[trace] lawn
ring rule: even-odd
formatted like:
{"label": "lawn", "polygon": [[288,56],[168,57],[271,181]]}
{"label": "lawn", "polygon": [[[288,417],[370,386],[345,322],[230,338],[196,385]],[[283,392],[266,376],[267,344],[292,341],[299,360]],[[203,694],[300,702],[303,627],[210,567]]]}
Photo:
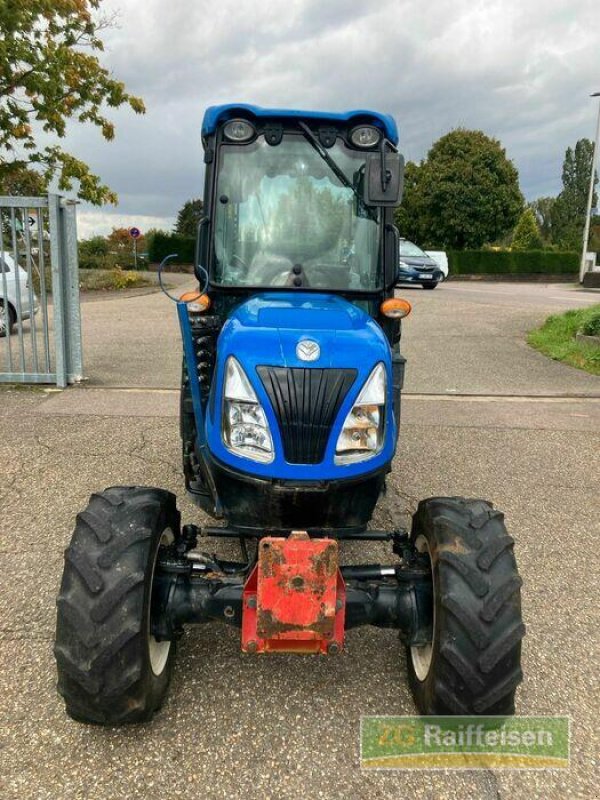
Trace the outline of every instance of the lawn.
{"label": "lawn", "polygon": [[578,332],[600,336],[600,304],[583,309],[571,310],[563,314],[549,316],[541,327],[532,331],[528,335],[528,342],[531,346],[553,359],[587,371],[595,375],[600,375],[600,347],[579,342],[575,338]]}

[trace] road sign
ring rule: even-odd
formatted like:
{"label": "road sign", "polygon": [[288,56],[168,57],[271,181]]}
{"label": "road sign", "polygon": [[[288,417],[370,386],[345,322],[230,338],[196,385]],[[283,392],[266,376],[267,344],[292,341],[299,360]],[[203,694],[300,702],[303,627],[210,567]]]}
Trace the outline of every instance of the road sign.
{"label": "road sign", "polygon": [[129,228],[128,232],[131,238],[135,240],[141,237],[141,231],[136,227],[133,227]]}

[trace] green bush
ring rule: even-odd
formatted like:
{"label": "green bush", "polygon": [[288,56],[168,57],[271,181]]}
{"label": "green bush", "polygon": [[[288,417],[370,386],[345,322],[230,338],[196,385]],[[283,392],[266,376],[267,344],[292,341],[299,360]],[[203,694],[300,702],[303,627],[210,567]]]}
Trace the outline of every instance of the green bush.
{"label": "green bush", "polygon": [[107,239],[102,236],[99,235],[86,239],[79,241],[79,255],[88,256],[92,255],[97,256],[103,256],[108,255],[110,248]]}
{"label": "green bush", "polygon": [[78,242],[78,257],[80,269],[90,269],[109,270],[117,268],[125,270],[148,270],[148,263],[141,255],[141,250],[144,246],[144,239],[138,246],[137,266],[134,257],[132,241],[128,238],[123,241],[122,233],[125,229],[114,229],[110,237],[95,236]]}
{"label": "green bush", "polygon": [[449,251],[448,256],[450,273],[455,275],[480,274],[535,274],[562,275],[578,273],[580,255],[574,252],[561,252],[541,250],[521,251],[465,250],[461,251]]}
{"label": "green bush", "polygon": [[586,319],[582,325],[581,329],[581,333],[588,336],[600,336],[600,309],[598,309],[593,315]]}
{"label": "green bush", "polygon": [[118,264],[119,259],[117,255],[109,253],[104,254],[87,252],[80,245],[78,256],[79,265],[80,269],[98,269],[105,270],[115,268]]}
{"label": "green bush", "polygon": [[103,236],[95,236],[88,239],[79,241],[78,246],[78,255],[79,265],[81,269],[109,269],[114,268],[117,262],[114,255],[110,253],[108,241]]}
{"label": "green bush", "polygon": [[125,271],[122,269],[117,267],[111,271],[110,275],[114,285],[115,289],[122,289],[129,288],[140,285],[138,277],[133,271]]}
{"label": "green bush", "polygon": [[106,290],[118,290],[132,288],[151,286],[155,285],[153,280],[146,274],[129,270],[126,271],[117,267],[109,270],[97,269],[80,271],[79,275],[80,281],[80,289],[83,291]]}
{"label": "green bush", "polygon": [[194,263],[195,243],[194,237],[188,237],[173,233],[168,233],[156,231],[152,236],[148,249],[149,260],[152,262],[160,262],[168,255],[173,254],[177,254],[177,258],[172,259],[171,263],[190,264]]}

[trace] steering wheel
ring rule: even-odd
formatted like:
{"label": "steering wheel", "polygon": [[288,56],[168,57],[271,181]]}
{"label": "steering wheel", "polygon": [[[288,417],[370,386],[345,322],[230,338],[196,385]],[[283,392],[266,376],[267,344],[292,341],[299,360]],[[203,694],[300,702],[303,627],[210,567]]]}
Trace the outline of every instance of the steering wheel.
{"label": "steering wheel", "polygon": [[[283,270],[274,275],[269,281],[269,285],[274,286],[286,286],[289,282],[290,288],[299,288],[308,287],[309,285],[306,274],[300,275],[296,275],[290,270]],[[295,287],[292,280],[296,277],[302,277],[303,281],[301,287]]]}

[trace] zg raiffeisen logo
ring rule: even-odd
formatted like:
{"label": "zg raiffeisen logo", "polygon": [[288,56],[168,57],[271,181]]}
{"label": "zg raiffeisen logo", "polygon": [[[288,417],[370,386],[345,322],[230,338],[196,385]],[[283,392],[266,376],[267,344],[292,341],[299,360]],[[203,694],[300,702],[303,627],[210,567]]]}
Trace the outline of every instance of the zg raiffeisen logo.
{"label": "zg raiffeisen logo", "polygon": [[361,767],[365,769],[448,769],[501,768],[526,769],[568,768],[570,731],[568,717],[363,717],[361,721]]}

